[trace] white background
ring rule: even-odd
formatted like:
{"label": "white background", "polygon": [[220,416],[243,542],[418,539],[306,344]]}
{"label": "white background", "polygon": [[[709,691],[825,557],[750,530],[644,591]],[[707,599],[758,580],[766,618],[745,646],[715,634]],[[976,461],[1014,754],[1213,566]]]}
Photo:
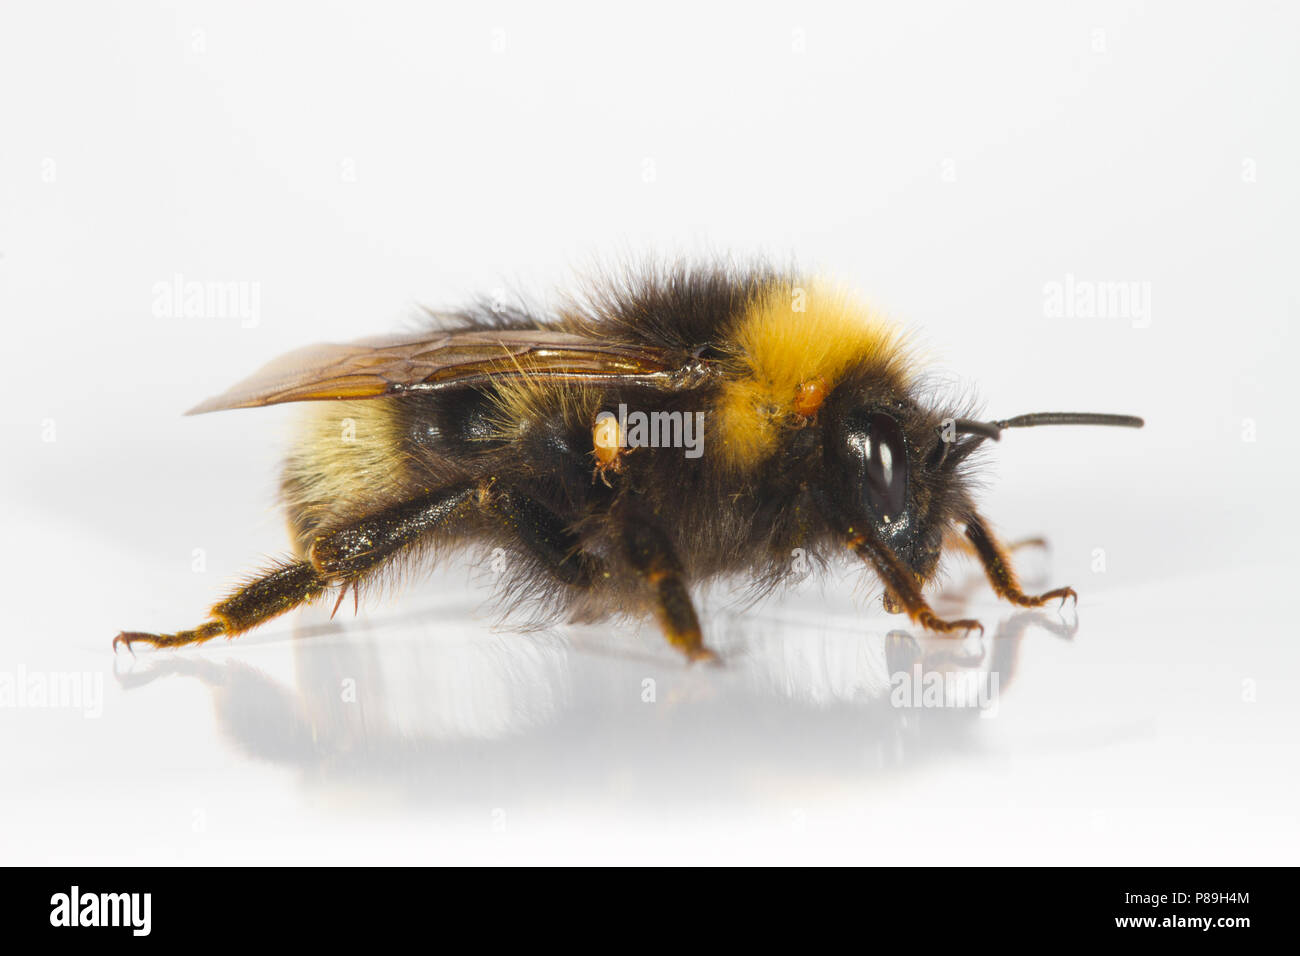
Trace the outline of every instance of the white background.
{"label": "white background", "polygon": [[[882,5],[786,3],[757,5],[472,5],[7,3],[0,17],[0,307],[4,336],[0,674],[12,691],[0,713],[0,859],[5,862],[740,861],[1151,863],[1297,862],[1297,699],[1294,321],[1297,314],[1297,10],[1286,4]],[[651,626],[565,629],[535,635],[494,631],[482,573],[457,564],[333,624],[321,607],[283,618],[236,642],[115,660],[108,643],[117,630],[191,627],[229,583],[288,545],[273,499],[278,456],[293,408],[183,418],[180,413],[286,349],[401,329],[419,305],[444,306],[504,287],[545,293],[593,262],[704,251],[771,255],[847,281],[922,337],[935,361],[998,415],[1062,408],[1144,414],[1147,430],[1047,429],[1009,434],[989,458],[983,508],[1008,536],[1048,535],[1051,557],[1024,555],[1039,583],[1073,584],[1081,594],[1076,633],[1061,638],[1057,613],[1018,617],[961,565],[937,604],[990,625],[983,649],[915,634],[926,674],[1007,661],[995,710],[894,707],[886,632],[903,622],[881,613],[865,571],[847,566],[783,599],[741,611],[722,587],[701,598],[725,670],[684,667]],[[1068,279],[1144,283],[1148,316],[1050,316],[1044,289]],[[160,310],[155,286],[183,281],[242,283],[259,296],[256,320]],[[14,697],[14,683],[80,674],[103,687],[87,715]]]}

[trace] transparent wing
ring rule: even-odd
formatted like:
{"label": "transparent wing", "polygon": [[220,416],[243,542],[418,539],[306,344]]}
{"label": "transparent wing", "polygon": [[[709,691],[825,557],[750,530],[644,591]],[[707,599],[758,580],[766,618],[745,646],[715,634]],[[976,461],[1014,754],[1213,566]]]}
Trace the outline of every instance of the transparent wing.
{"label": "transparent wing", "polygon": [[655,384],[667,388],[691,387],[710,372],[707,363],[677,351],[597,340],[554,330],[528,329],[520,330],[481,330],[365,340],[349,344],[324,344],[302,348],[276,359],[231,389],[194,407],[186,414],[314,400],[363,399],[478,384],[499,377],[540,376],[567,380]]}

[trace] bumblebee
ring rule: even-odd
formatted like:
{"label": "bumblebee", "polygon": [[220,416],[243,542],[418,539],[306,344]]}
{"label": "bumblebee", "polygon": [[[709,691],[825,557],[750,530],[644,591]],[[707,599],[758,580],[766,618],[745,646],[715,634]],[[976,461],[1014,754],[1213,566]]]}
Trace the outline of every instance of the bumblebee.
{"label": "bumblebee", "polygon": [[614,614],[653,614],[669,642],[692,661],[712,659],[691,599],[693,584],[746,572],[761,591],[789,578],[792,553],[822,563],[847,549],[879,577],[885,607],[932,631],[958,635],[983,628],[976,619],[943,620],[923,594],[946,550],[960,548],[978,557],[996,594],[1023,608],[1077,597],[1068,586],[1033,595],[1023,593],[1007,553],[974,505],[970,481],[971,454],[1007,429],[1054,423],[1141,427],[1142,419],[1115,414],[1041,413],[988,422],[932,399],[905,335],[836,286],[778,269],[709,266],[657,267],[602,281],[549,310],[481,304],[435,319],[421,334],[307,348],[287,355],[190,414],[291,402],[311,403],[283,469],[282,489],[295,555],[254,577],[211,608],[205,624],[166,635],[123,631],[113,643],[174,647],[239,635],[304,603],[333,598],[335,613],[344,598],[459,545],[480,544],[512,556],[501,585],[512,605],[528,601],[547,620],[593,621]]}

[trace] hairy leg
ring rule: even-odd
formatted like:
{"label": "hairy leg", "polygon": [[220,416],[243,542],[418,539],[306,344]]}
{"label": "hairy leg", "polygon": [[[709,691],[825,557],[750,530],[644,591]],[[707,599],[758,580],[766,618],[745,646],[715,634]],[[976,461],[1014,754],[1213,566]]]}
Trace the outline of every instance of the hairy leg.
{"label": "hairy leg", "polygon": [[281,565],[253,579],[211,609],[210,620],[194,629],[168,634],[123,632],[114,639],[114,645],[144,643],[157,647],[175,647],[205,641],[218,636],[234,637],[321,595],[328,587],[341,586],[340,598],[365,573],[392,557],[396,552],[444,526],[474,506],[478,488],[471,483],[447,487],[424,497],[396,505],[344,527],[315,537],[309,549],[307,560]]}
{"label": "hairy leg", "polygon": [[965,619],[951,621],[940,618],[926,602],[916,577],[889,548],[867,529],[859,529],[847,534],[846,545],[870,564],[879,576],[887,591],[887,609],[904,611],[913,622],[930,630],[942,633],[967,632],[978,629],[983,634],[983,626],[977,620]]}
{"label": "hairy leg", "polygon": [[[950,550],[957,551],[972,557],[978,557],[978,552],[970,539],[963,534],[955,530],[951,530],[944,535],[944,546]],[[1009,554],[1028,548],[1048,548],[1048,540],[1040,536],[1036,536],[1017,540],[1004,544],[1005,549]]]}
{"label": "hairy leg", "polygon": [[885,587],[884,608],[892,613],[906,613],[913,622],[930,630],[942,633],[968,632],[972,630],[983,632],[983,626],[974,619],[946,620],[936,614],[925,599],[918,578],[875,533],[865,521],[857,520],[831,497],[823,493],[815,495],[818,506],[833,532],[837,533],[846,546],[871,566]]}
{"label": "hairy leg", "polygon": [[982,519],[978,515],[972,514],[966,518],[966,536],[972,547],[996,593],[1012,603],[1025,607],[1039,607],[1054,599],[1073,599],[1077,602],[1077,593],[1070,587],[1058,588],[1036,596],[1026,595],[1021,589],[1007,552],[997,541]]}
{"label": "hairy leg", "polygon": [[684,653],[690,661],[715,661],[717,655],[704,645],[701,630],[684,576],[683,568],[666,535],[651,521],[633,512],[624,512],[619,516],[621,544],[628,563],[642,581],[649,594],[653,611],[668,642]]}
{"label": "hairy leg", "polygon": [[558,581],[569,586],[586,589],[592,585],[592,569],[598,565],[595,559],[581,551],[577,537],[570,532],[566,521],[540,502],[515,489],[504,489],[494,495],[486,507],[494,517],[507,524],[524,547],[538,559]]}

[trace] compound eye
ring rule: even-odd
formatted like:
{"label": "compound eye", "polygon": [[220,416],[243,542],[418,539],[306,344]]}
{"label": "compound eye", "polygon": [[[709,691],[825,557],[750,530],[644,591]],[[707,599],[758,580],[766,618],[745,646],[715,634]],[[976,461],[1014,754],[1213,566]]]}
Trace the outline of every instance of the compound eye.
{"label": "compound eye", "polygon": [[867,416],[864,448],[867,503],[882,521],[896,521],[905,511],[909,470],[905,441],[900,426],[891,416],[881,413],[874,413]]}

